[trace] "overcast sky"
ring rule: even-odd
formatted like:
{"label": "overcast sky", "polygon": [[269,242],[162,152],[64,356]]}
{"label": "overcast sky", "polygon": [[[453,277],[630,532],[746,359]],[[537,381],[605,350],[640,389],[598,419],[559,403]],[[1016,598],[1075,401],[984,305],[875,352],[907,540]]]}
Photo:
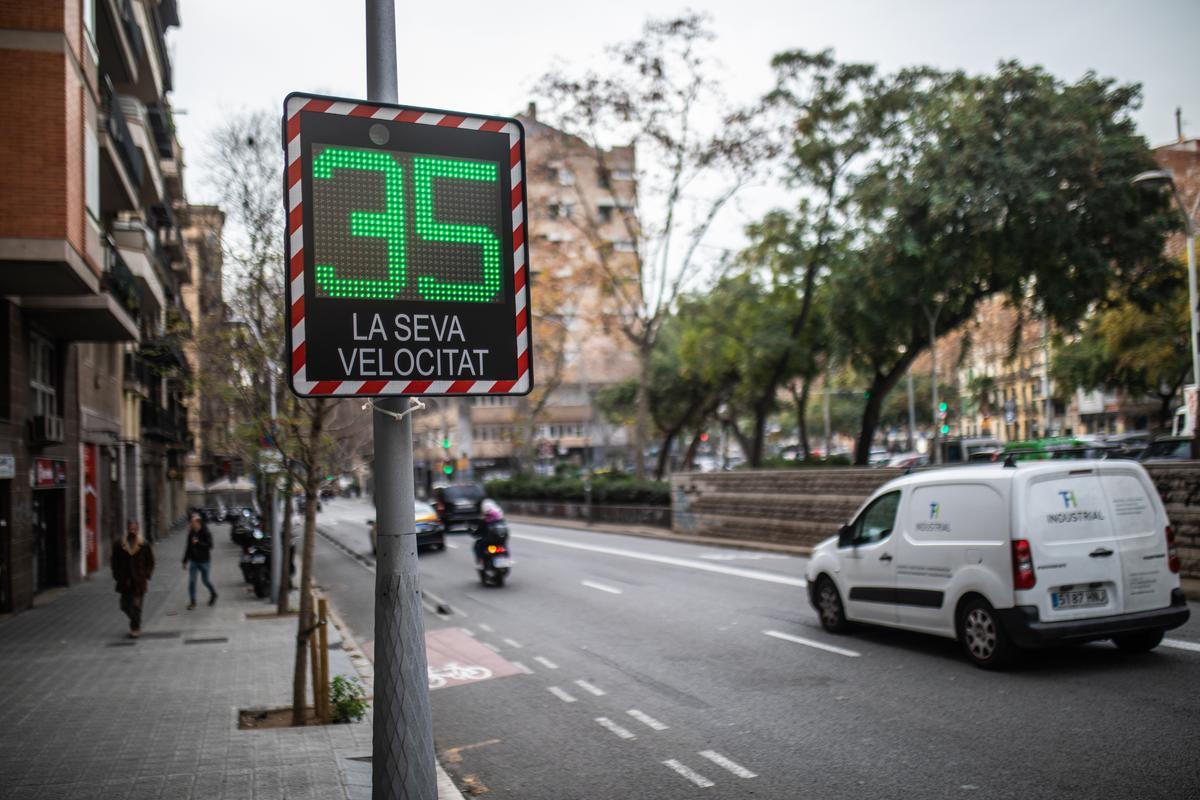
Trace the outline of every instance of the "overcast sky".
{"label": "overcast sky", "polygon": [[[667,16],[687,7],[708,12],[713,18],[727,95],[733,103],[750,103],[770,85],[769,57],[782,49],[834,49],[839,59],[878,63],[886,72],[916,63],[985,73],[1005,58],[1040,65],[1068,81],[1088,71],[1143,85],[1144,106],[1137,115],[1138,126],[1154,146],[1175,139],[1175,106],[1182,106],[1185,135],[1200,136],[1200,3],[1195,0],[989,0],[852,0],[707,0],[686,5],[658,0],[459,2],[409,2],[397,0],[400,102],[507,116],[524,109],[534,80],[557,62],[573,63],[598,53],[605,44],[635,38],[646,15]],[[207,138],[224,114],[244,109],[280,109],[288,91],[303,90],[355,97],[365,96],[364,1],[360,0],[186,0],[180,3],[182,26],[170,33],[174,59],[174,104],[184,112],[176,121],[187,159],[187,190],[192,203],[212,199],[203,171]]]}

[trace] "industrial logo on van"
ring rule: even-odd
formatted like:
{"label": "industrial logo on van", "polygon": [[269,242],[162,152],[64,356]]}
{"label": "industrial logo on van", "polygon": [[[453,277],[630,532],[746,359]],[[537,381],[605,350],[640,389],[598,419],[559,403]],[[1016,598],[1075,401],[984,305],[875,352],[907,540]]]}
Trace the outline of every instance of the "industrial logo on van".
{"label": "industrial logo on van", "polygon": [[1058,493],[1064,504],[1066,511],[1046,514],[1047,523],[1053,524],[1098,521],[1102,521],[1106,518],[1100,510],[1070,510],[1079,508],[1075,493],[1071,490],[1063,490]]}
{"label": "industrial logo on van", "polygon": [[930,502],[929,507],[929,521],[918,522],[915,527],[918,531],[925,532],[934,532],[949,533],[952,527],[947,523],[939,522],[940,512],[941,507],[939,502]]}

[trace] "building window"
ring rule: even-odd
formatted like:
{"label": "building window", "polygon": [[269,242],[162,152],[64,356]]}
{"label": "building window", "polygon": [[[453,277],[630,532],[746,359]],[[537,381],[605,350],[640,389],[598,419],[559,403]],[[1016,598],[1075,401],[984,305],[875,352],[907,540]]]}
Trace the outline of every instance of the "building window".
{"label": "building window", "polygon": [[56,355],[53,343],[43,337],[30,333],[30,383],[32,395],[32,408],[34,416],[58,416],[58,389]]}
{"label": "building window", "polygon": [[633,253],[636,249],[633,241],[629,240],[619,240],[613,242],[613,248],[615,252]]}
{"label": "building window", "polygon": [[602,167],[597,169],[597,185],[601,188],[607,189],[611,187],[610,172],[606,169]]}
{"label": "building window", "polygon": [[571,186],[575,185],[575,174],[568,168],[563,167],[558,169],[558,181],[561,186]]}
{"label": "building window", "polygon": [[602,205],[597,207],[598,216],[600,223],[608,223],[612,221],[613,217],[613,206]]}

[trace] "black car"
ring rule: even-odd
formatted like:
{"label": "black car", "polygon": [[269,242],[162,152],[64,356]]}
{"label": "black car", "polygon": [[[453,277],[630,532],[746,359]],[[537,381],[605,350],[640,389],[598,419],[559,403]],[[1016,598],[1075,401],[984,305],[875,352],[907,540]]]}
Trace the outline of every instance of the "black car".
{"label": "black car", "polygon": [[1141,462],[1152,462],[1186,460],[1191,459],[1191,448],[1192,436],[1167,436],[1158,439],[1150,443],[1140,456]]}
{"label": "black car", "polygon": [[437,486],[433,491],[432,504],[446,531],[451,532],[457,530],[474,531],[479,525],[482,519],[481,504],[487,495],[481,485],[472,483]]}

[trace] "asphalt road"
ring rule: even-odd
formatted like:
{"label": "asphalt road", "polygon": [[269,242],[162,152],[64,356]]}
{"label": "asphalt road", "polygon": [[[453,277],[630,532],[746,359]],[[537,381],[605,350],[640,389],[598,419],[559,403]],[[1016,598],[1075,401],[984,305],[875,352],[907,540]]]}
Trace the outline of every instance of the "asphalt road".
{"label": "asphalt road", "polygon": [[[1031,654],[1013,672],[989,673],[968,664],[952,641],[879,628],[836,637],[822,631],[803,589],[804,559],[544,526],[512,525],[513,572],[504,588],[482,587],[474,576],[469,535],[448,536],[448,550],[421,554],[427,630],[459,627],[519,669],[518,675],[446,686],[431,692],[436,744],[456,783],[496,798],[839,798],[955,797],[1018,798],[1200,798],[1200,619],[1168,634],[1171,645],[1145,655],[1127,655],[1104,643]],[[368,501],[333,500],[318,517],[324,536],[317,544],[316,576],[360,642],[373,640],[372,570],[365,521],[374,515]],[[438,602],[450,604],[451,615],[431,613]]]}

